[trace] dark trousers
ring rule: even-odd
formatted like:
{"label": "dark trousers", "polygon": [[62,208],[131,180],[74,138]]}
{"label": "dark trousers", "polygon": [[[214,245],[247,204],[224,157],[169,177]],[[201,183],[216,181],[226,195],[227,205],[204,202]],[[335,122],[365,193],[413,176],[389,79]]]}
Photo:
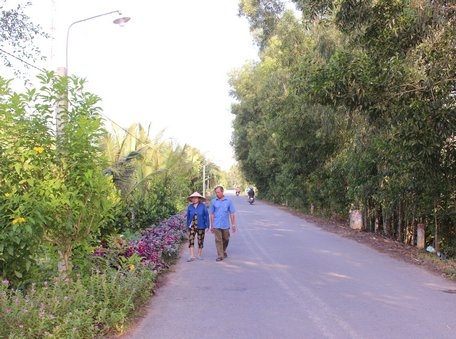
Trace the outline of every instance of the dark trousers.
{"label": "dark trousers", "polygon": [[226,253],[226,249],[227,249],[230,237],[230,230],[228,229],[223,229],[215,228],[214,231],[215,239],[215,243],[217,252],[217,256],[223,258]]}

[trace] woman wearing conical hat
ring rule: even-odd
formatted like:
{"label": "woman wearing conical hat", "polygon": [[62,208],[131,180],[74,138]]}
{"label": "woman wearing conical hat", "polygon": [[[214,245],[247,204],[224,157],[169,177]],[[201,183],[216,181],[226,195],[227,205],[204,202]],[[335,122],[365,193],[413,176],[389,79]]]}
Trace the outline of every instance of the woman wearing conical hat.
{"label": "woman wearing conical hat", "polygon": [[194,250],[195,244],[195,236],[197,237],[198,243],[197,258],[201,260],[202,258],[202,251],[204,243],[205,234],[209,228],[209,214],[206,206],[204,202],[205,198],[197,192],[193,192],[188,198],[190,202],[187,209],[187,228],[189,231],[189,258],[190,259],[186,260],[190,262],[196,260]]}

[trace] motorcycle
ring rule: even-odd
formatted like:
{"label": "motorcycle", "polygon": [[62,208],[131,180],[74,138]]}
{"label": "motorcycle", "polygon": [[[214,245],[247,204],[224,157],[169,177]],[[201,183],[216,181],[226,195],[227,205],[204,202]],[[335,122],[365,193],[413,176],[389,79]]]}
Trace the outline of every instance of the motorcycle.
{"label": "motorcycle", "polygon": [[254,203],[255,199],[253,196],[249,196],[248,200],[249,204],[253,205],[252,204]]}

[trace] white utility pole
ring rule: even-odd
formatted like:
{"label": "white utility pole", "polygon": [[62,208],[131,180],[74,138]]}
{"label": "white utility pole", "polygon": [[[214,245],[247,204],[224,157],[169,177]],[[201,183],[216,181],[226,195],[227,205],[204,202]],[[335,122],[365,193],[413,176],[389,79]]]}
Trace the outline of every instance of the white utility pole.
{"label": "white utility pole", "polygon": [[205,171],[206,167],[207,166],[203,165],[203,174],[202,176],[203,182],[202,194],[205,198],[206,196],[206,176]]}

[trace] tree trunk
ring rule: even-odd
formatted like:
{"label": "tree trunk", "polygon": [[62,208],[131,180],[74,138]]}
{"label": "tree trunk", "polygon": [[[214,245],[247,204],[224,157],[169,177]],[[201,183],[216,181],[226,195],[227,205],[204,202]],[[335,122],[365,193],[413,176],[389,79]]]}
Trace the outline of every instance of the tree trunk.
{"label": "tree trunk", "polygon": [[402,241],[402,202],[399,198],[398,207],[398,218],[396,232],[396,238],[398,241]]}
{"label": "tree trunk", "polygon": [[437,204],[438,203],[434,202],[434,220],[435,226],[434,243],[434,247],[436,252],[439,252],[439,239],[438,226],[437,209]]}
{"label": "tree trunk", "polygon": [[72,264],[71,260],[72,248],[68,247],[63,250],[63,251],[59,250],[58,253],[59,257],[58,268],[59,273],[65,277],[69,274],[67,273],[72,270]]}
{"label": "tree trunk", "polygon": [[369,220],[369,211],[367,207],[365,205],[362,210],[363,220],[363,224],[365,229],[369,230],[370,229]]}
{"label": "tree trunk", "polygon": [[382,211],[382,231],[384,236],[388,235],[387,224],[387,214],[385,210],[385,208],[383,208]]}
{"label": "tree trunk", "polygon": [[375,214],[375,220],[374,229],[374,233],[377,233],[380,225],[380,220],[379,213],[378,209],[376,209]]}

